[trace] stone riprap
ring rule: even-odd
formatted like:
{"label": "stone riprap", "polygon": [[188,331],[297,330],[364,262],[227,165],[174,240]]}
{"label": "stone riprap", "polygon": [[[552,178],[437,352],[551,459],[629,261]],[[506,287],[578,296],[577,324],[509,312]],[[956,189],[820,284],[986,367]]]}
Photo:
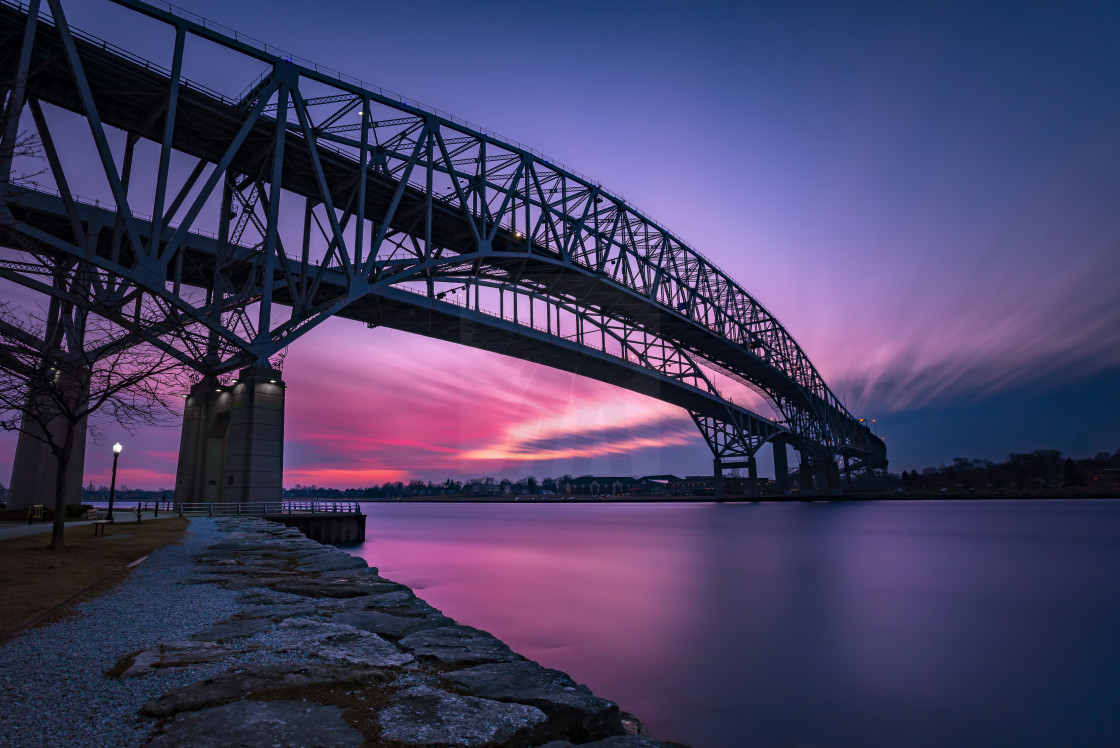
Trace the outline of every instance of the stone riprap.
{"label": "stone riprap", "polygon": [[[255,518],[194,519],[183,547],[170,547],[153,553],[154,568],[163,553],[183,560],[163,579],[140,573],[95,602],[96,615],[118,615],[118,621],[86,621],[93,630],[151,622],[112,605],[115,594],[144,599],[138,584],[158,585],[159,612],[165,622],[192,621],[190,626],[164,624],[167,636],[138,632],[113,653],[98,652],[97,671],[83,686],[90,711],[98,711],[99,691],[113,694],[116,719],[111,736],[94,730],[49,732],[50,715],[35,715],[44,732],[36,734],[31,724],[15,724],[9,716],[20,706],[7,704],[12,745],[39,745],[274,746],[426,746],[496,748],[589,745],[635,748],[668,745],[628,733],[617,705],[596,696],[564,674],[524,659],[490,634],[456,623],[400,585],[381,577],[360,558],[310,540],[296,530]],[[176,606],[197,604],[200,593],[224,600],[219,613],[201,616]],[[15,676],[7,651],[16,641],[0,650],[1,676]],[[63,622],[30,633],[41,638]],[[50,692],[39,695],[36,705],[51,704]]]}

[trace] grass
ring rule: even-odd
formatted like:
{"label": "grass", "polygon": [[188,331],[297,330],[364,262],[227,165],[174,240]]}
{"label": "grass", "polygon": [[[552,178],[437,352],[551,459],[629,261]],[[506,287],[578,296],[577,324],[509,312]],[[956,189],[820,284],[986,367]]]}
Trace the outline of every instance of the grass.
{"label": "grass", "polygon": [[63,549],[47,549],[51,532],[0,541],[0,590],[4,603],[0,608],[0,644],[28,626],[55,621],[68,615],[70,606],[80,600],[107,591],[124,579],[129,565],[165,545],[178,543],[188,523],[186,519],[177,517],[139,523],[125,522],[107,526],[105,537],[93,537],[93,526],[78,525],[67,527]]}

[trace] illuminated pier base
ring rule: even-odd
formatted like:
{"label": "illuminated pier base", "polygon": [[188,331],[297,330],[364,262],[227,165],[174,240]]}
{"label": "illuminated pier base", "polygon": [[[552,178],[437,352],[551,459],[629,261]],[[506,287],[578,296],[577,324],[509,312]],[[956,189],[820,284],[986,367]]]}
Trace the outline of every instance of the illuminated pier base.
{"label": "illuminated pier base", "polygon": [[251,367],[242,370],[233,384],[222,388],[214,378],[208,378],[193,387],[186,401],[175,489],[175,502],[247,502],[280,501],[282,497],[282,476],[285,386],[278,371],[265,368]]}

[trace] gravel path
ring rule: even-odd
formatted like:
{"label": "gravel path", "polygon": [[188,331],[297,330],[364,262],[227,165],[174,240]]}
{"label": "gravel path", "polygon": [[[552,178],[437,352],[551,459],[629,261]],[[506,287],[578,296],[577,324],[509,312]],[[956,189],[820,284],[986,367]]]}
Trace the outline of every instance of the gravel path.
{"label": "gravel path", "polygon": [[172,687],[199,680],[198,668],[149,678],[107,679],[103,675],[120,657],[144,647],[184,638],[234,614],[236,593],[208,584],[178,584],[192,572],[191,555],[205,549],[217,535],[212,519],[193,518],[181,544],[163,547],[144,560],[124,582],[102,597],[76,605],[78,614],[67,620],[33,630],[0,647],[0,746],[133,746],[145,741],[155,721],[137,717],[137,708]]}

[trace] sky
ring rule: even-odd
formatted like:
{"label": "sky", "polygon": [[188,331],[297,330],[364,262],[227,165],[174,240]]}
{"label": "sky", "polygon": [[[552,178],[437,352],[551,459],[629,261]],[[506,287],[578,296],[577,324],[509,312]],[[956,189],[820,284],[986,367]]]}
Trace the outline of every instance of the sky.
{"label": "sky", "polygon": [[[1051,447],[1077,457],[1120,447],[1120,8],[1115,3],[913,3],[442,2],[419,0],[410,3],[181,0],[179,6],[299,55],[420,101],[524,144],[594,179],[671,230],[727,272],[776,315],[855,415],[875,419],[895,472],[952,461],[957,455],[1002,460],[1009,452]],[[663,403],[590,380],[476,350],[338,320],[327,323],[292,346],[283,369],[287,390],[285,484],[361,486],[393,480],[575,474],[710,473],[710,454],[686,413]],[[114,439],[126,444],[119,480],[134,487],[172,486],[179,435],[174,428],[119,435],[108,431],[105,444],[87,449],[86,479],[106,483]],[[163,63],[171,56],[168,37],[102,2],[64,2],[70,22]],[[223,69],[187,50],[187,75],[221,77]],[[0,479],[9,474],[15,439],[0,437]],[[773,474],[765,449],[760,473]]]}

